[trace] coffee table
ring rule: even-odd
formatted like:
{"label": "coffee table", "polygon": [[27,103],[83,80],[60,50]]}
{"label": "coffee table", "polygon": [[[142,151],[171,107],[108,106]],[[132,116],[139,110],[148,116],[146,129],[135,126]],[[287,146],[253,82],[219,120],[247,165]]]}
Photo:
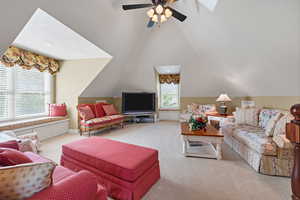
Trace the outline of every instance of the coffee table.
{"label": "coffee table", "polygon": [[182,122],[181,125],[181,133],[183,144],[183,154],[188,157],[188,156],[192,157],[213,158],[217,159],[218,160],[222,159],[222,150],[221,146],[224,141],[224,135],[218,130],[211,125],[207,125],[206,131],[202,130],[192,131],[189,130],[189,126],[187,122]]}

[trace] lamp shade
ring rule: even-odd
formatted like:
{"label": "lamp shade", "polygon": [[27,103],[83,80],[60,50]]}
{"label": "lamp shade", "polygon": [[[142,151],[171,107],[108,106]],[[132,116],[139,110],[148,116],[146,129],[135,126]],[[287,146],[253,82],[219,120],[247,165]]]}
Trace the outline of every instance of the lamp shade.
{"label": "lamp shade", "polygon": [[216,101],[219,102],[227,102],[231,101],[231,100],[228,95],[224,93],[225,94],[220,94],[220,95],[217,99]]}

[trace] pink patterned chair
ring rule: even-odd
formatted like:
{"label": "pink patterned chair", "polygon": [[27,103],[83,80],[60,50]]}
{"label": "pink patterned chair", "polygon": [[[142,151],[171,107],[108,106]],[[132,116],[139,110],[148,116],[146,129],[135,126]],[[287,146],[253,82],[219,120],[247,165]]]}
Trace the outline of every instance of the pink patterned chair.
{"label": "pink patterned chair", "polygon": [[[105,189],[102,185],[98,184],[98,182],[95,176],[89,172],[84,170],[79,172],[75,172],[61,166],[57,166],[54,171],[52,176],[53,182],[51,186],[35,194],[26,200],[107,200],[107,193]],[[30,152],[24,152],[33,162],[49,162],[49,160],[40,156],[37,154]],[[5,143],[0,144],[0,147],[18,149],[17,143],[14,141],[10,141]]]}

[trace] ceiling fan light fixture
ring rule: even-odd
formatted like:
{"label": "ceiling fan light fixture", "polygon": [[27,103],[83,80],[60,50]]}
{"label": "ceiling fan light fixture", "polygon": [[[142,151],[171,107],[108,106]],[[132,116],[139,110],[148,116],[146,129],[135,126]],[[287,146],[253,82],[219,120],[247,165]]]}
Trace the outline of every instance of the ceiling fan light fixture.
{"label": "ceiling fan light fixture", "polygon": [[168,7],[167,10],[166,8],[164,13],[167,18],[170,18],[171,17],[173,13],[172,12]]}
{"label": "ceiling fan light fixture", "polygon": [[152,21],[157,23],[158,21],[158,15],[154,14],[152,18]]}
{"label": "ceiling fan light fixture", "polygon": [[155,12],[153,8],[151,9],[147,12],[148,17],[152,18],[155,13]]}
{"label": "ceiling fan light fixture", "polygon": [[161,24],[162,23],[167,21],[167,17],[165,15],[161,15],[160,20]]}
{"label": "ceiling fan light fixture", "polygon": [[164,9],[162,5],[160,4],[156,7],[155,11],[156,9],[156,11],[159,15],[163,13]]}

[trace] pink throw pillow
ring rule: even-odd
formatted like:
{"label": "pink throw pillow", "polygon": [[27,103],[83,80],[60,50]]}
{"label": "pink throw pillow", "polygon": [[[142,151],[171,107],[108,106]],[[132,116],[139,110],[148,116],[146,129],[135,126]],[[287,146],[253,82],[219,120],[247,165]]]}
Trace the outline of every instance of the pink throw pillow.
{"label": "pink throw pillow", "polygon": [[109,115],[114,115],[119,114],[115,108],[113,104],[108,104],[110,105],[103,105],[103,110],[104,110],[106,115],[111,116]]}
{"label": "pink throw pillow", "polygon": [[95,116],[93,112],[89,106],[84,106],[82,107],[78,107],[78,111],[81,118],[85,121],[95,118]]}
{"label": "pink throw pillow", "polygon": [[9,148],[19,150],[19,146],[17,141],[15,140],[10,140],[12,141],[2,142],[0,144],[0,148]]}
{"label": "pink throw pillow", "polygon": [[65,116],[67,115],[66,104],[49,104],[49,116],[52,117]]}
{"label": "pink throw pillow", "polygon": [[106,103],[96,103],[95,106],[95,114],[97,118],[104,117],[105,116],[105,112],[103,108],[104,105],[110,105]]}
{"label": "pink throw pillow", "polygon": [[0,148],[0,165],[3,166],[11,166],[21,164],[30,163],[33,161],[29,158],[23,153],[19,151],[14,149],[4,148]]}

